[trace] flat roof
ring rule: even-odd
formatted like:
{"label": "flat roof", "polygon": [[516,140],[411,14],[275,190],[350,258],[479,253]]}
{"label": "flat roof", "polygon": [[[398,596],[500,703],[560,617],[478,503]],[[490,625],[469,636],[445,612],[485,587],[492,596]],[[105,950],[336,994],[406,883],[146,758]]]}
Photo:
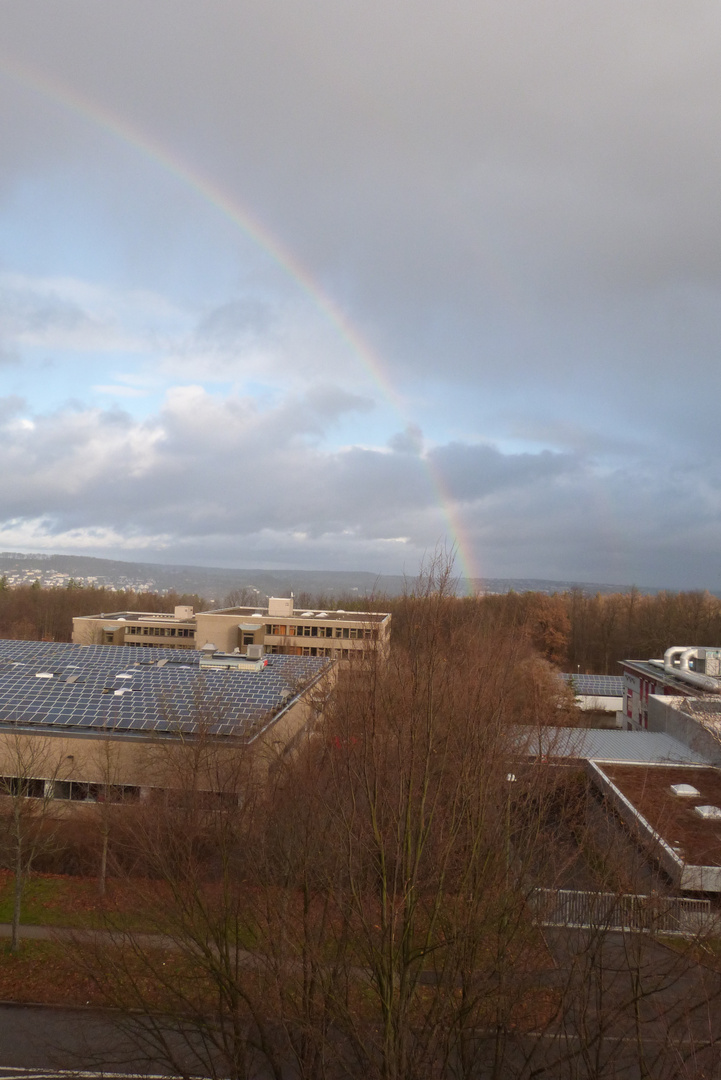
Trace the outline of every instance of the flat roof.
{"label": "flat roof", "polygon": [[74,619],[87,619],[96,621],[107,620],[141,622],[147,621],[154,622],[163,622],[184,623],[190,625],[195,623],[195,616],[179,617],[173,613],[161,612],[118,611],[118,612],[103,613],[81,616],[75,616]]}
{"label": "flat roof", "polygon": [[345,611],[318,609],[298,608],[294,610],[292,615],[268,615],[268,609],[255,606],[217,609],[199,613],[205,615],[229,615],[246,618],[251,617],[256,614],[262,616],[264,620],[283,625],[283,621],[313,618],[320,624],[326,622],[381,622],[390,617],[388,613]]}
{"label": "flat roof", "polygon": [[255,615],[260,615],[263,620],[282,624],[284,620],[308,618],[315,619],[319,622],[382,622],[390,617],[390,613],[340,611],[299,608],[294,610],[292,616],[269,615],[267,609],[256,606],[248,606],[209,610],[197,613],[187,618],[177,617],[174,613],[125,611],[102,613],[73,617],[77,620],[83,619],[94,620],[118,620],[140,622],[146,621],[155,622],[169,622],[195,625],[197,616],[202,615],[210,616],[219,615],[232,616],[240,618],[250,618]]}
{"label": "flat roof", "polygon": [[548,758],[630,762],[635,763],[660,763],[671,762],[708,764],[707,759],[678,740],[663,732],[641,731],[623,731],[616,729],[549,727],[532,728],[514,727],[514,736],[528,753]]}
{"label": "flat roof", "polygon": [[0,640],[0,730],[33,730],[50,734],[143,737],[191,735],[203,732],[252,740],[272,717],[293,700],[334,662],[324,658],[268,655],[267,664],[259,671],[200,671],[200,652],[189,650]]}
{"label": "flat roof", "polygon": [[[688,865],[721,867],[721,829],[718,820],[705,819],[696,812],[695,807],[712,805],[721,808],[721,770],[707,766],[614,764],[602,764],[601,771],[605,775],[682,862]],[[687,784],[698,790],[698,796],[678,795],[672,791],[672,785]]]}

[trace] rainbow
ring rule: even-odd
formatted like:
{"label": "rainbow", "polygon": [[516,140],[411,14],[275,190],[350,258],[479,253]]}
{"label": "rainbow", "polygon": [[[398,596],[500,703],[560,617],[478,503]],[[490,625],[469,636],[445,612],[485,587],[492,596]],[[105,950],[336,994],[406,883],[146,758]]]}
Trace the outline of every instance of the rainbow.
{"label": "rainbow", "polygon": [[[74,113],[114,136],[154,163],[175,176],[228,219],[266,253],[290,276],[332,326],[364,367],[385,398],[405,425],[410,419],[405,403],[390,380],[380,359],[340,307],[293,254],[286,248],[246,209],[208,177],[189,165],[160,143],[154,141],[105,107],[101,108],[58,80],[51,78],[26,63],[21,63],[0,54],[0,71],[21,85]],[[476,569],[472,543],[466,534],[456,502],[447,490],[442,475],[426,455],[423,460],[435,498],[448,526],[452,550],[461,564],[461,573],[469,582],[480,576]]]}

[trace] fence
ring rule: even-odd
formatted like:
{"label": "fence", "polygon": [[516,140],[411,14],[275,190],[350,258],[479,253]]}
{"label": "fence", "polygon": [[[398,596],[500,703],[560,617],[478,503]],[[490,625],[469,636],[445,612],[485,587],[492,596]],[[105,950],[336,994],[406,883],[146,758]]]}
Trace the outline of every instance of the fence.
{"label": "fence", "polygon": [[557,889],[537,889],[531,894],[530,905],[536,922],[543,926],[630,931],[688,936],[713,929],[716,916],[709,900],[653,895],[624,894]]}

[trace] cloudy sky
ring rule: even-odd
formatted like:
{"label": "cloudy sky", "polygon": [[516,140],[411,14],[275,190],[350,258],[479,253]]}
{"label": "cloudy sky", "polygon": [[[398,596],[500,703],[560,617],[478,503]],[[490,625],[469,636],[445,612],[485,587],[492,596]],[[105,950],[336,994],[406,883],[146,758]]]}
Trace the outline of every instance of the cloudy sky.
{"label": "cloudy sky", "polygon": [[5,0],[0,18],[0,549],[75,553],[164,562],[411,572],[437,543],[457,544],[460,569],[472,574],[721,589],[721,212],[721,8],[714,2],[647,0],[152,0]]}

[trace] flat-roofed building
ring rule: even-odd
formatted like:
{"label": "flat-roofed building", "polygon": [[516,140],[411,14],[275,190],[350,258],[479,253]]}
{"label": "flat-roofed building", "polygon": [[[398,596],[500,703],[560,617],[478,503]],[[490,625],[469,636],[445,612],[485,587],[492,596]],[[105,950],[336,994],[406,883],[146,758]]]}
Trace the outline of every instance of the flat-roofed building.
{"label": "flat-roofed building", "polygon": [[649,725],[649,700],[655,696],[670,696],[682,698],[708,698],[714,700],[721,700],[721,648],[693,646],[673,646],[666,650],[663,659],[635,660],[621,660],[624,682],[623,705],[618,717],[619,725],[629,730],[647,729]]}
{"label": "flat-roofed building", "polygon": [[[17,641],[0,641],[0,773],[6,789],[15,776],[18,740],[35,749],[32,780],[52,784],[55,797],[81,801],[96,798],[98,783],[141,796],[153,788],[173,788],[172,749],[205,739],[215,755],[225,755],[229,764],[243,751],[250,750],[261,772],[292,745],[313,714],[308,691],[322,680],[332,680],[335,664],[326,658],[278,656],[252,660],[233,654],[188,651]],[[104,770],[112,758],[112,781],[103,780]],[[216,783],[209,774],[209,790]]]}
{"label": "flat-roofed building", "polygon": [[684,891],[721,893],[721,837],[718,830],[721,817],[721,770],[707,766],[686,764],[650,764],[590,761],[588,767],[593,781],[633,835],[649,852],[677,887]]}
{"label": "flat-roofed building", "polygon": [[174,613],[119,612],[73,618],[73,642],[80,644],[100,644],[134,646],[159,645],[166,648],[203,650],[211,647],[222,652],[246,652],[248,648],[261,646],[265,652],[275,655],[289,655],[348,660],[371,649],[385,652],[389,646],[391,618],[389,613],[294,609],[292,596],[288,598],[270,598],[267,607],[241,606],[195,613],[192,608],[176,608]]}
{"label": "flat-roofed building", "polygon": [[189,606],[176,606],[173,613],[160,613],[121,611],[73,618],[73,643],[87,645],[120,645],[132,647],[158,647],[176,649],[196,649],[196,626],[194,610]]}

